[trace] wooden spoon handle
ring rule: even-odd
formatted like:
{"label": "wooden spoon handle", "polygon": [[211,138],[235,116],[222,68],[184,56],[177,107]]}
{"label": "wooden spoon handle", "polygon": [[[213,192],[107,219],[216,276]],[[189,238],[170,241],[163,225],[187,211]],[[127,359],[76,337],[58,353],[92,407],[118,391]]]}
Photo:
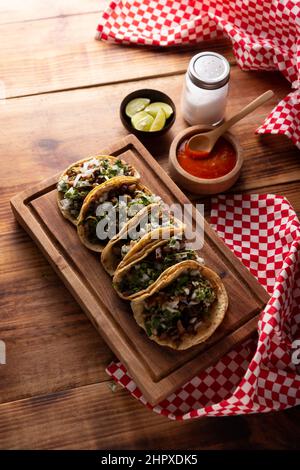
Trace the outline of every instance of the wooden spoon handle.
{"label": "wooden spoon handle", "polygon": [[250,103],[246,106],[239,112],[227,121],[226,121],[214,131],[215,136],[219,137],[220,136],[229,128],[234,124],[239,121],[252,112],[271,98],[274,94],[273,90],[268,90],[268,91],[264,93]]}

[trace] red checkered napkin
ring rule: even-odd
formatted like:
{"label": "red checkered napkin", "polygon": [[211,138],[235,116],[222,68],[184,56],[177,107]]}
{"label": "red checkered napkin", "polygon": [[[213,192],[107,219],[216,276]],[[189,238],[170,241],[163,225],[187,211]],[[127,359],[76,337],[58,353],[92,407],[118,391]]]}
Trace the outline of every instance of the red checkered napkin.
{"label": "red checkered napkin", "polygon": [[241,68],[247,70],[279,70],[288,79],[295,90],[277,105],[265,122],[256,132],[261,133],[286,134],[300,149],[300,0],[139,0],[116,0],[111,2],[108,8],[102,15],[97,30],[97,39],[112,40],[119,43],[132,43],[141,45],[172,46],[182,44],[193,44],[209,39],[225,36],[232,41],[234,54]]}
{"label": "red checkered napkin", "polygon": [[300,355],[300,327],[300,224],[293,209],[284,197],[271,195],[237,195],[232,197],[222,196],[213,199],[211,222],[217,233],[271,295],[271,299],[261,315],[258,327],[258,343],[254,339],[248,340],[231,351],[216,364],[197,375],[180,389],[153,408],[145,399],[121,363],[111,363],[107,369],[107,373],[136,398],[156,412],[172,419],[182,420],[204,416],[221,416],[273,411],[290,407],[300,404],[300,369],[295,365]]}

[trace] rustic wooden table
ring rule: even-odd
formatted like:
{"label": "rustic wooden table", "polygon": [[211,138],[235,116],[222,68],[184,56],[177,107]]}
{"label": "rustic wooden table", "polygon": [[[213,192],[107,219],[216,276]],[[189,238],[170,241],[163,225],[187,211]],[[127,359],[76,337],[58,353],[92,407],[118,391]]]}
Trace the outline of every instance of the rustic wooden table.
{"label": "rustic wooden table", "polygon": [[[169,93],[178,105],[183,78],[189,59],[195,52],[208,49],[220,52],[228,58],[232,68],[228,113],[234,112],[269,87],[275,91],[275,98],[235,127],[235,132],[240,138],[246,159],[241,178],[231,191],[236,192],[278,193],[287,197],[296,210],[300,212],[300,175],[299,152],[286,138],[277,136],[256,136],[253,131],[280,98],[288,92],[290,86],[279,73],[243,72],[237,67],[228,41],[197,45],[191,48],[162,50],[119,46],[93,40],[100,10],[109,2],[105,0],[53,0],[47,3],[40,0],[3,0],[0,7],[0,90],[5,90],[6,100],[0,101],[1,122],[0,149],[2,168],[0,175],[1,199],[1,308],[0,337],[7,345],[7,365],[0,365],[0,448],[71,449],[81,448],[142,449],[150,448],[177,449],[299,448],[300,426],[300,408],[272,414],[195,420],[187,422],[172,422],[147,410],[120,388],[113,393],[105,369],[113,355],[29,237],[15,222],[8,201],[17,192],[61,170],[73,161],[98,151],[127,133],[118,119],[118,107],[123,95],[140,87],[150,86]],[[184,126],[180,114],[172,130],[157,147],[149,149],[167,171],[167,154],[171,140]]]}

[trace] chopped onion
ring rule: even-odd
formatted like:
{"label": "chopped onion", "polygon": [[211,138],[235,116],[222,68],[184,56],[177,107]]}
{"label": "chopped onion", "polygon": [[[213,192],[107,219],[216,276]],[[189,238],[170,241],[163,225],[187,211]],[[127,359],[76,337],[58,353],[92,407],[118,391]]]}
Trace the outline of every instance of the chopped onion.
{"label": "chopped onion", "polygon": [[63,198],[60,202],[61,207],[65,210],[69,209],[72,204],[72,201],[69,199]]}
{"label": "chopped onion", "polygon": [[73,186],[76,187],[78,182],[80,179],[82,175],[83,174],[78,173],[80,174],[77,174],[73,182]]}

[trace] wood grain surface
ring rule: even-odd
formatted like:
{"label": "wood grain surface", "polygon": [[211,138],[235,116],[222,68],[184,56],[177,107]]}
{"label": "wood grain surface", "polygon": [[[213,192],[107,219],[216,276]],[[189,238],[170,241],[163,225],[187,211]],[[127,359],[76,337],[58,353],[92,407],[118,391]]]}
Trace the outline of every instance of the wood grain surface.
{"label": "wood grain surface", "polygon": [[[57,206],[57,195],[56,186],[59,174],[15,196],[11,202],[16,218],[38,245],[101,335],[123,363],[150,403],[157,404],[185,383],[198,372],[212,365],[235,345],[242,342],[255,333],[259,314],[269,299],[265,290],[226,246],[207,223],[204,227],[205,237],[203,246],[199,252],[208,266],[221,276],[229,298],[229,306],[224,320],[215,333],[206,342],[186,351],[176,351],[161,347],[147,338],[141,331],[131,314],[129,304],[118,297],[111,286],[111,279],[100,264],[99,255],[88,251],[80,242],[74,227],[63,218]],[[130,135],[104,149],[100,149],[99,154],[107,154],[116,156],[129,163],[140,173],[142,182],[170,206],[174,204],[187,205],[189,201],[134,135]],[[192,224],[187,222],[187,227],[192,229]],[[193,226],[197,222],[193,214]]]}
{"label": "wood grain surface", "polygon": [[[182,423],[174,423],[149,411],[118,387],[115,393],[108,387],[109,379],[104,370],[113,355],[26,233],[15,222],[8,203],[13,195],[62,170],[68,163],[108,145],[112,141],[126,135],[118,118],[118,106],[123,96],[128,92],[146,85],[166,91],[175,101],[178,107],[184,71],[189,59],[196,50],[210,49],[221,52],[235,64],[228,43],[202,44],[197,48],[164,50],[116,46],[92,40],[100,11],[109,1],[91,0],[82,1],[2,0],[0,7],[0,32],[2,39],[0,49],[0,79],[5,86],[8,99],[0,102],[1,123],[0,150],[2,169],[0,176],[0,245],[1,307],[0,336],[7,344],[7,365],[0,365],[0,448],[109,448],[130,449],[163,448],[213,449],[262,448],[299,449],[300,413],[298,408],[272,414],[195,420]],[[233,130],[241,141],[246,160],[240,180],[231,192],[277,193],[286,196],[300,215],[299,152],[284,136],[255,136],[254,131],[276,102],[289,92],[289,85],[278,73],[244,72],[233,64],[228,114],[236,111],[257,95],[271,87],[275,92],[275,99],[237,125]],[[179,116],[172,130],[159,144],[148,147],[163,168],[167,169],[168,148],[173,137],[185,125]],[[209,200],[203,199],[206,211],[209,215]]]}
{"label": "wood grain surface", "polygon": [[[15,28],[10,24],[0,24],[0,37],[7,38],[0,50],[0,77],[5,82],[7,98],[63,90],[75,89],[81,87],[119,83],[125,81],[140,80],[152,76],[167,76],[185,72],[190,58],[193,51],[206,50],[207,47],[216,51],[225,53],[230,62],[234,62],[232,51],[227,40],[223,40],[219,43],[202,44],[196,47],[182,49],[179,54],[177,48],[165,49],[124,46],[121,48],[117,45],[110,43],[104,45],[94,39],[100,12],[75,15],[47,18],[37,21],[26,21],[18,24],[19,36],[15,32]],[[24,56],[22,62],[18,61],[20,56]]]}
{"label": "wood grain surface", "polygon": [[[108,0],[52,0],[48,2],[41,0],[8,0],[10,1],[2,0],[1,2],[0,19],[0,24],[14,24],[29,21],[34,21],[51,18],[83,14],[93,12],[101,12],[108,4]],[[16,39],[20,38],[18,35]]]}

